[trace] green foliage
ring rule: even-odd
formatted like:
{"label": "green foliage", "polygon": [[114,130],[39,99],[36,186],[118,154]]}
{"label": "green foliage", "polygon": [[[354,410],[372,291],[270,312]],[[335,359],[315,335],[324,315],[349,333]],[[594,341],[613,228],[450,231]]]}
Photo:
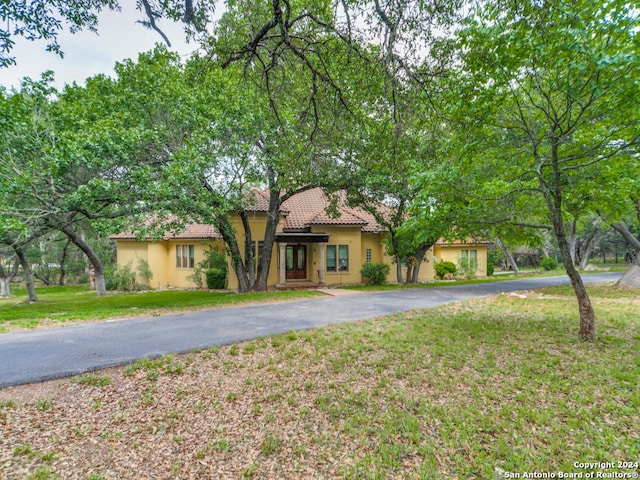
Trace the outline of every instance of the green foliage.
{"label": "green foliage", "polygon": [[210,269],[215,269],[224,272],[225,279],[221,288],[226,288],[227,262],[226,256],[221,252],[209,244],[204,251],[204,259],[195,266],[193,273],[187,278],[190,280],[199,288],[203,288],[203,272],[207,278],[207,284],[209,289],[211,289],[206,271]]}
{"label": "green foliage", "polygon": [[487,252],[487,276],[492,276],[495,270],[496,256],[496,252],[492,250]]}
{"label": "green foliage", "polygon": [[462,255],[458,257],[458,264],[456,273],[458,277],[463,279],[472,280],[477,277],[477,258],[469,258]]}
{"label": "green foliage", "polygon": [[214,268],[222,270],[227,271],[227,261],[226,257],[222,251],[216,250],[213,246],[209,245],[204,251],[204,258],[200,264],[201,268],[209,269],[210,268]]}
{"label": "green foliage", "polygon": [[540,261],[540,265],[545,271],[549,271],[554,270],[558,268],[558,262],[552,257],[545,257]]}
{"label": "green foliage", "polygon": [[25,329],[47,324],[48,319],[55,319],[56,324],[67,324],[77,321],[89,321],[127,315],[148,315],[159,312],[171,313],[196,308],[236,305],[245,302],[253,302],[300,299],[321,296],[318,292],[306,290],[238,294],[234,292],[222,291],[215,292],[174,290],[152,291],[141,293],[119,293],[96,298],[95,293],[85,286],[52,286],[39,289],[39,298],[44,301],[31,304],[25,303],[26,293],[24,288],[13,289],[15,298],[0,301],[0,331],[4,325],[11,325],[13,329],[20,328]]}
{"label": "green foliage", "polygon": [[203,273],[202,269],[198,266],[194,266],[193,273],[187,276],[187,280],[191,281],[197,287],[195,288],[201,289],[203,286]]}
{"label": "green foliage", "polygon": [[456,265],[452,262],[446,261],[442,261],[434,263],[434,268],[436,275],[439,279],[443,279],[445,275],[449,273],[455,275],[457,269]]}
{"label": "green foliage", "polygon": [[142,279],[142,285],[148,286],[151,279],[152,279],[153,275],[147,260],[140,258],[138,261],[137,272],[138,276]]}
{"label": "green foliage", "polygon": [[110,377],[106,376],[100,376],[94,373],[88,373],[78,377],[74,377],[73,381],[78,384],[83,385],[98,387],[102,387],[110,385],[112,382]]}
{"label": "green foliage", "polygon": [[105,276],[105,285],[107,290],[134,291],[137,286],[135,273],[131,270],[131,265],[130,263],[126,265],[119,265],[114,268],[106,269]]}
{"label": "green foliage", "polygon": [[364,264],[360,271],[362,276],[368,284],[373,285],[381,285],[387,282],[387,276],[390,271],[390,266],[384,262],[376,263],[373,262]]}
{"label": "green foliage", "polygon": [[207,288],[211,290],[214,289],[222,289],[226,288],[226,271],[222,269],[216,268],[211,268],[206,271],[206,276]]}

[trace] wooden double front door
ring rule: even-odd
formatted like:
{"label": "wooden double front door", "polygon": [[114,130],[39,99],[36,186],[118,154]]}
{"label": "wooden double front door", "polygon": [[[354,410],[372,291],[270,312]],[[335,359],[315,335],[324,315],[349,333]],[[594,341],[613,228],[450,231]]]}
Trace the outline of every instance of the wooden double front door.
{"label": "wooden double front door", "polygon": [[306,245],[286,245],[286,279],[307,279],[307,268]]}

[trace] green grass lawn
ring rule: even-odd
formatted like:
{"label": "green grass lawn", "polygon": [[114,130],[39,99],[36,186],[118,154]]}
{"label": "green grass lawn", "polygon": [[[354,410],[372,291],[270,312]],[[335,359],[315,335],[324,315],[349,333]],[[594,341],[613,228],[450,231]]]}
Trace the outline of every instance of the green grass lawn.
{"label": "green grass lawn", "polygon": [[159,314],[256,302],[283,301],[322,295],[312,291],[290,291],[237,294],[233,292],[212,292],[200,290],[169,290],[132,293],[110,293],[103,297],[97,297],[94,291],[89,290],[88,286],[38,287],[37,292],[39,301],[33,304],[26,304],[26,291],[22,288],[11,289],[14,297],[0,300],[0,332],[46,325],[58,325],[81,321],[91,321],[112,318]]}
{"label": "green grass lawn", "polygon": [[[6,472],[22,475],[43,472],[42,478],[108,478],[152,477],[151,467],[166,474],[157,478],[217,478],[223,472],[228,478],[457,479],[494,479],[504,472],[523,476],[524,472],[577,474],[598,473],[639,473],[638,467],[577,468],[573,463],[640,462],[640,301],[637,291],[610,286],[587,286],[596,310],[598,339],[593,343],[580,342],[576,301],[569,286],[527,292],[526,298],[503,295],[370,320],[281,335],[187,354],[137,362],[128,367],[54,383],[36,398],[28,386],[23,401],[9,396],[0,405],[0,426],[3,430],[0,452]],[[91,460],[85,454],[88,444],[93,451]]]}
{"label": "green grass lawn", "polygon": [[[429,288],[455,285],[489,283],[513,280],[522,277],[550,277],[567,275],[563,269],[558,269],[547,271],[540,269],[524,268],[521,272],[519,276],[514,275],[512,271],[504,272],[499,272],[493,276],[485,278],[468,280],[442,281],[437,281],[425,283],[396,285],[398,284],[370,285],[350,285],[339,287],[341,288],[362,291],[372,291],[393,290],[411,288]],[[620,265],[609,267],[607,271],[616,272],[625,272],[629,266]],[[588,275],[591,273],[602,273],[600,272],[581,272],[581,275]]]}

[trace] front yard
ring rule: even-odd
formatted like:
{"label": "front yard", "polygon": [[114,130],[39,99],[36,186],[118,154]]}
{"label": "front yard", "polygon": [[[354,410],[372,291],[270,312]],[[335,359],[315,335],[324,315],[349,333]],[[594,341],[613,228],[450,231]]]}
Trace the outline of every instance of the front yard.
{"label": "front yard", "polygon": [[585,462],[640,462],[640,300],[636,291],[606,286],[589,286],[598,316],[598,341],[592,345],[579,342],[575,300],[566,286],[472,301],[429,310],[284,335],[184,355],[162,357],[71,379],[0,390],[0,465],[6,479],[38,478],[42,479],[307,478],[491,478],[503,471],[509,474],[560,472],[586,475],[590,472],[637,474],[640,468],[584,467]]}
{"label": "front yard", "polygon": [[11,289],[15,297],[0,299],[0,333],[46,326],[60,326],[72,323],[141,316],[150,316],[208,308],[231,306],[243,304],[285,301],[320,296],[320,293],[306,290],[296,291],[265,292],[238,294],[234,292],[197,290],[170,290],[124,293],[109,293],[101,298],[86,286],[59,286],[38,288],[39,301],[33,304],[26,304],[26,293],[23,288]]}

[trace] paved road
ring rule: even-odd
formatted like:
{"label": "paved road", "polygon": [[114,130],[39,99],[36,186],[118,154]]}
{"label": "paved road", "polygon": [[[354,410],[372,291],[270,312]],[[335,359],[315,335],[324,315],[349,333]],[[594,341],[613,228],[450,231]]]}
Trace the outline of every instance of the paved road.
{"label": "paved road", "polygon": [[[422,289],[409,289],[319,298],[274,304],[212,309],[189,313],[111,321],[12,333],[0,334],[0,387],[22,384],[69,376],[110,366],[126,364],[141,358],[205,348],[214,345],[223,345],[263,336],[380,316],[414,309],[427,308],[472,298],[490,296],[509,291],[524,290],[568,283],[568,277],[557,277],[514,280],[494,283]],[[611,273],[584,275],[585,282],[615,281],[621,274]]]}

